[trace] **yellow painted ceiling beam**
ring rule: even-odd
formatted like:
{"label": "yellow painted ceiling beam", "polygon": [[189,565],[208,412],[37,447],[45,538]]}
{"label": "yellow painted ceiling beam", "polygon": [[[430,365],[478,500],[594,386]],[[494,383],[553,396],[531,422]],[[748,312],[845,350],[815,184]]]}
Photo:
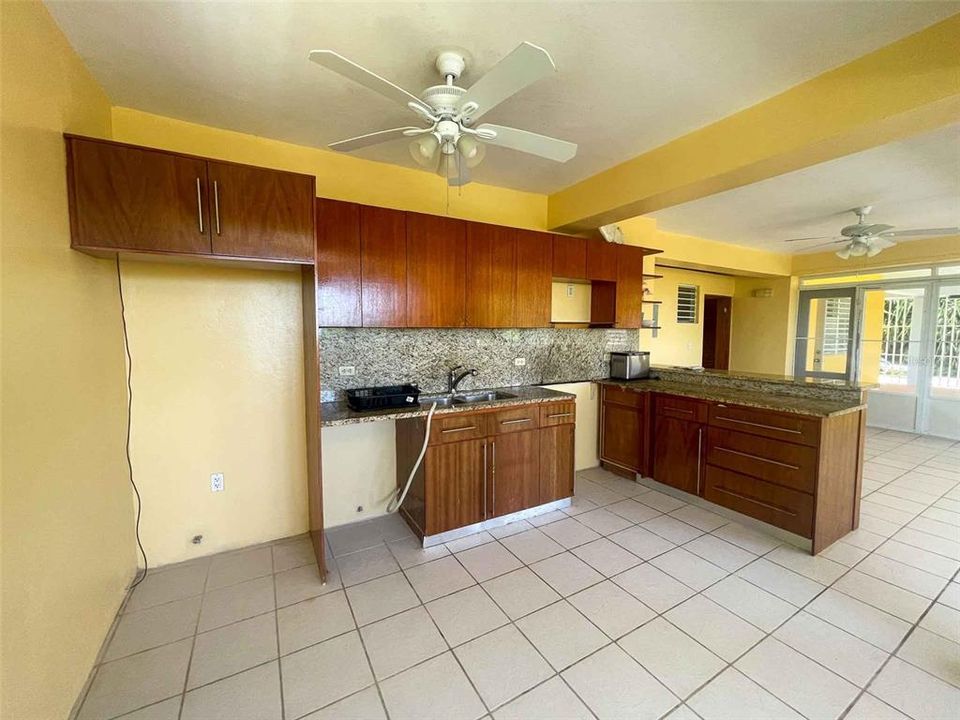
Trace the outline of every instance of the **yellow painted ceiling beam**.
{"label": "yellow painted ceiling beam", "polygon": [[960,120],[960,13],[932,26],[803,83],[769,99],[634,158],[551,195],[548,201],[548,226],[563,231],[580,231],[641,215],[887,143]]}

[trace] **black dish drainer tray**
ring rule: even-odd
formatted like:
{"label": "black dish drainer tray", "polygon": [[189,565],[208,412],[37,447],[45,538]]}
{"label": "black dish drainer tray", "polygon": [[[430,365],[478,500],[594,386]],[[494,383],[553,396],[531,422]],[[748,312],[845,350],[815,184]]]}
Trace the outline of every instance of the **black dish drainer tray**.
{"label": "black dish drainer tray", "polygon": [[356,411],[367,411],[418,406],[420,390],[417,385],[409,384],[398,385],[347,389],[346,394],[349,407]]}

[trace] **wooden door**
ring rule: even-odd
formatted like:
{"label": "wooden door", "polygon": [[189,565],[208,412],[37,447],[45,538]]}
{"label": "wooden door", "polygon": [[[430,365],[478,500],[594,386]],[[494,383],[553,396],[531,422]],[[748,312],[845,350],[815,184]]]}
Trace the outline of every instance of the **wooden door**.
{"label": "wooden door", "polygon": [[314,220],[315,182],[312,176],[229,163],[208,161],[212,246],[214,254],[235,257],[254,257],[308,263],[314,263]]}
{"label": "wooden door", "polygon": [[68,136],[66,140],[72,247],[117,249],[172,253],[211,254],[210,217],[207,205],[207,164],[204,160],[174,154],[101,141]]}
{"label": "wooden door", "polygon": [[573,496],[574,486],[575,452],[574,454],[575,424],[565,424],[541,428],[540,433],[539,501],[542,504]]}
{"label": "wooden door", "polygon": [[322,327],[347,326],[358,326],[362,325],[361,306],[361,261],[360,206],[356,204],[317,198],[316,203],[316,217],[317,239],[316,257],[317,291],[316,296],[318,325]]}
{"label": "wooden door", "polygon": [[655,423],[653,446],[653,479],[692,494],[700,494],[702,490],[702,455],[704,441],[704,425],[661,415],[655,418]]}
{"label": "wooden door", "polygon": [[617,278],[618,245],[602,240],[586,240],[586,275],[589,280],[616,282]]}
{"label": "wooden door", "polygon": [[643,454],[645,423],[643,408],[626,406],[605,402],[601,406],[601,459],[634,472],[643,472]]}
{"label": "wooden door", "polygon": [[524,230],[515,230],[516,240],[516,280],[514,322],[514,327],[549,327],[551,320],[553,262],[553,239],[550,234]]}
{"label": "wooden door", "polygon": [[465,320],[465,263],[466,251],[465,222],[457,219],[413,213],[407,213],[407,327],[463,327]]}
{"label": "wooden door", "polygon": [[491,328],[514,327],[515,294],[517,269],[516,254],[517,241],[515,230],[505,227],[471,222],[466,224],[466,298],[465,321],[467,327]]}
{"label": "wooden door", "polygon": [[566,279],[587,279],[587,271],[586,266],[587,260],[586,239],[573,236],[553,235],[553,276]]}
{"label": "wooden door", "polygon": [[704,295],[703,322],[703,337],[702,364],[704,368],[729,370],[730,337],[731,323],[732,298],[726,296]]}
{"label": "wooden door", "polygon": [[530,430],[499,435],[490,440],[489,460],[490,466],[489,503],[488,517],[497,517],[533,507],[540,504],[539,477],[540,451],[540,430]]}
{"label": "wooden door", "polygon": [[645,253],[643,248],[625,245],[617,245],[616,325],[621,328],[641,328],[643,290],[643,269]]}
{"label": "wooden door", "polygon": [[425,458],[426,482],[426,534],[431,535],[480,522],[484,519],[487,461],[487,440],[481,439],[461,442],[439,444],[429,447]]}
{"label": "wooden door", "polygon": [[407,212],[389,209],[362,205],[360,213],[361,251],[362,322],[364,327],[404,327],[407,323],[407,241],[406,232]]}

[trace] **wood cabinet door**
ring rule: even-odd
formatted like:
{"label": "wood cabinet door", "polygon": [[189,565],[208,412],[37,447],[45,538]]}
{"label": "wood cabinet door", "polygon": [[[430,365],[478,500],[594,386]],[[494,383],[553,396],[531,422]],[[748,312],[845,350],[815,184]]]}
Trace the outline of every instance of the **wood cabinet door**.
{"label": "wood cabinet door", "polygon": [[464,221],[445,217],[407,213],[407,327],[463,327],[465,319],[465,270],[466,242]]}
{"label": "wood cabinet door", "polygon": [[539,432],[540,436],[539,499],[540,505],[572,496],[574,491],[575,447],[575,426],[571,424],[543,427]]}
{"label": "wood cabinet door", "polygon": [[553,240],[550,234],[524,230],[515,230],[516,238],[516,281],[514,323],[514,327],[549,327],[551,320],[553,262]]}
{"label": "wood cabinet door", "polygon": [[539,477],[540,453],[540,430],[520,431],[497,436],[489,441],[490,445],[489,456],[490,472],[488,517],[497,517],[533,507],[540,504]]}
{"label": "wood cabinet door", "polygon": [[426,523],[425,534],[431,535],[481,522],[485,515],[485,500],[487,464],[487,440],[470,440],[469,441],[441,444],[429,447],[425,458],[426,478]]}
{"label": "wood cabinet door", "polygon": [[631,407],[605,402],[601,405],[601,459],[635,472],[643,472],[645,420],[645,406]]}
{"label": "wood cabinet door", "polygon": [[212,246],[214,254],[233,257],[254,257],[308,263],[314,262],[314,178],[310,176],[237,164],[208,161]]}
{"label": "wood cabinet door", "polygon": [[645,252],[642,248],[625,245],[617,245],[616,326],[623,328],[637,328],[641,327],[643,291],[643,271]]}
{"label": "wood cabinet door", "polygon": [[692,494],[702,494],[702,456],[705,439],[705,425],[663,416],[656,416],[655,421],[653,448],[653,479]]}
{"label": "wood cabinet door", "polygon": [[569,279],[587,279],[586,262],[586,239],[582,238],[560,235],[553,235],[553,241],[554,251],[553,270],[554,277]]}
{"label": "wood cabinet door", "polygon": [[207,205],[207,164],[204,160],[101,141],[72,137],[66,137],[72,244],[74,248],[100,248],[178,253],[211,254],[210,214]]}
{"label": "wood cabinet door", "polygon": [[472,222],[466,223],[466,272],[465,276],[466,296],[465,323],[467,327],[490,328],[513,327],[517,268],[516,255],[516,232],[512,228]]}
{"label": "wood cabinet door", "polygon": [[360,213],[361,251],[362,323],[364,327],[404,327],[407,323],[407,239],[406,234],[407,212],[389,209],[362,205]]}
{"label": "wood cabinet door", "polygon": [[586,270],[587,278],[591,280],[617,282],[618,245],[602,240],[586,240]]}
{"label": "wood cabinet door", "polygon": [[317,198],[316,203],[316,223],[317,233],[316,266],[317,288],[316,296],[318,325],[324,327],[361,325],[361,269],[360,208],[358,204]]}

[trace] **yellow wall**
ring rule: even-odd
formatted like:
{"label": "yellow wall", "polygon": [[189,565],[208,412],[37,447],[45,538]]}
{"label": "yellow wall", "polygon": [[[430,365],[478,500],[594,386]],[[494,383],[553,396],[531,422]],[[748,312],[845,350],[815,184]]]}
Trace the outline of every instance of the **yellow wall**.
{"label": "yellow wall", "polygon": [[551,322],[584,323],[589,323],[591,312],[591,296],[592,288],[590,283],[571,283],[554,281],[552,285]]}
{"label": "yellow wall", "polygon": [[[797,282],[795,278],[785,277],[739,278],[735,279],[735,291],[732,307],[732,318],[730,370],[781,375],[791,374],[795,335]],[[771,289],[773,294],[769,297],[754,297],[753,292],[759,289]]]}
{"label": "yellow wall", "polygon": [[125,415],[124,365],[114,264],[69,250],[63,130],[109,137],[111,127],[110,104],[39,2],[0,2],[2,111],[0,234],[2,238],[2,573],[2,682],[0,715],[11,720],[43,720],[68,717],[134,571],[133,505],[123,454]]}

